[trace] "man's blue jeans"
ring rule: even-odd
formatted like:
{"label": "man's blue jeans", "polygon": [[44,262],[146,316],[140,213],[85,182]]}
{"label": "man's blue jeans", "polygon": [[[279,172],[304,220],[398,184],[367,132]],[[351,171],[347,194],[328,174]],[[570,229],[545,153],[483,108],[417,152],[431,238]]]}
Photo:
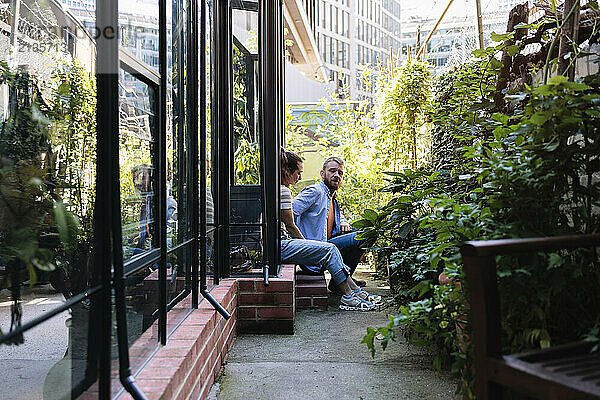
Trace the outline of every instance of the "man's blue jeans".
{"label": "man's blue jeans", "polygon": [[[286,240],[281,240],[281,261],[290,263],[303,264],[313,272],[322,272],[324,267],[330,272],[332,279],[336,284],[340,284],[346,280],[350,273],[350,268],[344,264],[341,254],[337,247],[331,243],[311,240],[297,239],[288,239]],[[318,271],[313,270],[318,268]]]}
{"label": "man's blue jeans", "polygon": [[365,250],[360,247],[364,240],[355,239],[356,232],[349,232],[351,233],[344,234],[330,238],[327,243],[333,243],[339,250],[342,256],[344,264],[350,268],[350,274],[353,274]]}

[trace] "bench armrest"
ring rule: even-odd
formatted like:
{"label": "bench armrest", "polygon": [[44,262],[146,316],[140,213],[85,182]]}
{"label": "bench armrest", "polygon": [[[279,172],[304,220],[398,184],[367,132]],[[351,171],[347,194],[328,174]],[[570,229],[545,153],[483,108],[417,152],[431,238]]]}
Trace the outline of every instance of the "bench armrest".
{"label": "bench armrest", "polygon": [[505,254],[510,254],[526,252],[545,251],[549,251],[561,249],[569,249],[591,247],[596,247],[600,246],[600,234],[587,234],[585,235],[577,235],[516,239],[491,240],[483,241],[470,241],[461,246],[461,253],[463,256],[482,257]]}

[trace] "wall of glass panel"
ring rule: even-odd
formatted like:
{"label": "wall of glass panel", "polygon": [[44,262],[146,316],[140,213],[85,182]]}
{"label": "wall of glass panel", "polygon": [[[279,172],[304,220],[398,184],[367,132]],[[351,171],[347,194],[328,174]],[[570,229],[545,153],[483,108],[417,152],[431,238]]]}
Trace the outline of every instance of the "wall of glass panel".
{"label": "wall of glass panel", "polygon": [[[283,130],[283,28],[281,4],[275,1],[262,4],[266,17],[258,19],[259,3],[250,1],[142,0],[71,1],[15,0],[0,2],[0,213],[0,356],[3,360],[3,399],[76,398],[83,394],[108,400],[136,387],[124,385],[128,374],[135,376],[160,345],[165,343],[178,324],[205,298],[225,317],[229,317],[210,296],[210,289],[222,278],[241,273],[275,275],[279,272],[278,172],[279,145]],[[191,307],[174,307],[190,295]]]}
{"label": "wall of glass panel", "polygon": [[[96,54],[93,37],[83,24],[55,3],[22,0],[0,2],[0,199],[0,347],[3,385],[0,396],[4,399],[72,398],[79,395],[97,380],[102,321],[109,321],[110,315],[101,318],[98,305],[103,299],[100,273],[93,257],[96,160],[96,94],[94,77]],[[115,350],[103,347],[106,354]]]}

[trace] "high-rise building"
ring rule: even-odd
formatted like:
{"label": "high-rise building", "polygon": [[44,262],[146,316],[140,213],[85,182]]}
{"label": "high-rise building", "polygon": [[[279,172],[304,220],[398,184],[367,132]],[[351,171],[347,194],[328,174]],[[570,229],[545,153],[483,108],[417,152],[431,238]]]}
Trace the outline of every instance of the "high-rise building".
{"label": "high-rise building", "polygon": [[[158,56],[158,3],[153,0],[131,0],[122,4],[119,10],[119,26],[120,32],[119,36],[122,48],[130,52],[136,57],[154,69],[158,70],[159,61]],[[95,27],[95,18],[96,0],[62,0],[63,5],[80,21],[84,24],[93,35]],[[168,23],[168,37],[170,38],[171,34],[170,29],[170,23]],[[170,46],[170,39],[166,41]],[[172,57],[168,51],[168,58]]]}
{"label": "high-rise building", "polygon": [[[497,11],[509,12],[513,7],[519,4],[523,4],[526,0],[497,0],[498,4],[497,7]],[[533,0],[527,0],[530,6],[530,8],[533,3]],[[559,4],[562,1],[558,1]]]}
{"label": "high-rise building", "polygon": [[368,66],[386,65],[391,51],[396,53],[400,47],[400,0],[302,0],[315,37],[317,47],[323,61],[323,66],[327,71],[327,78],[334,83],[339,95],[345,95],[347,90],[352,98],[372,98],[374,87],[370,81],[366,81],[362,72]]}
{"label": "high-rise building", "polygon": [[[423,17],[416,8],[403,10],[401,43],[401,58],[405,59],[409,57],[409,51],[413,58],[418,51],[423,45],[423,59],[433,65],[435,71],[440,70],[449,63],[461,63],[470,57],[472,51],[478,48],[476,12],[473,4],[472,10],[466,9],[462,15],[454,15],[446,16],[441,22],[429,40],[426,42],[428,36],[435,25],[438,17]],[[497,3],[488,3],[483,11],[482,18],[484,38],[484,46],[492,45],[491,32],[500,34],[506,31],[509,12],[511,8],[506,9],[501,0]],[[516,0],[507,0],[513,3],[521,3]]]}

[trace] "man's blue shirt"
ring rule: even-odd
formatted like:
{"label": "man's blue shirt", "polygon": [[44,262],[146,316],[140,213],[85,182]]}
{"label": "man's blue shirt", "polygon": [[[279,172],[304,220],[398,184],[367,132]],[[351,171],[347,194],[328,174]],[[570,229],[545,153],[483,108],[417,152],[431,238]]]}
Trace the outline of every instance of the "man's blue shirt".
{"label": "man's blue shirt", "polygon": [[[327,221],[330,205],[330,190],[322,181],[304,188],[293,200],[292,207],[296,224],[302,234],[306,239],[322,241],[327,241]],[[340,223],[343,217],[341,213],[339,205],[336,198],[336,192],[333,195],[334,222],[332,232],[332,237],[340,233]]]}

